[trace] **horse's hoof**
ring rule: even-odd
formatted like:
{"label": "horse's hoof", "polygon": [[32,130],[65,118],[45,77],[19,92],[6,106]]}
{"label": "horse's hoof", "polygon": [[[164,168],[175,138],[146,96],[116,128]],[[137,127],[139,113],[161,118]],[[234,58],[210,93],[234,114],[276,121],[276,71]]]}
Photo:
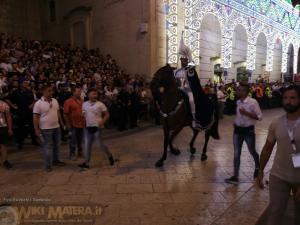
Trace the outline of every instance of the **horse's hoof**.
{"label": "horse's hoof", "polygon": [[155,167],[162,167],[163,166],[163,162],[164,161],[160,160],[156,162]]}
{"label": "horse's hoof", "polygon": [[193,156],[196,152],[196,148],[192,147],[190,148],[190,152]]}
{"label": "horse's hoof", "polygon": [[175,149],[171,150],[171,153],[175,155],[180,155],[181,153],[182,152],[178,149]]}
{"label": "horse's hoof", "polygon": [[206,154],[202,154],[201,157],[201,161],[206,161],[208,157],[207,156]]}

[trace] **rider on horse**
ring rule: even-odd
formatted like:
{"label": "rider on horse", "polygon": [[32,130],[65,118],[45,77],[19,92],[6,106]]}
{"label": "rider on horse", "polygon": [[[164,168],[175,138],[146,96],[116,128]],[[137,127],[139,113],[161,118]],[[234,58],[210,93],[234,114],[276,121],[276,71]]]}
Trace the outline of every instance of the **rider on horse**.
{"label": "rider on horse", "polygon": [[193,127],[196,129],[206,130],[206,129],[210,128],[214,121],[214,108],[212,103],[206,95],[203,90],[201,86],[199,78],[193,62],[190,49],[184,44],[182,38],[180,45],[179,53],[180,55],[181,67],[175,71],[175,77],[178,83],[180,89],[182,90],[184,98],[189,100],[190,108],[191,113],[193,117]]}

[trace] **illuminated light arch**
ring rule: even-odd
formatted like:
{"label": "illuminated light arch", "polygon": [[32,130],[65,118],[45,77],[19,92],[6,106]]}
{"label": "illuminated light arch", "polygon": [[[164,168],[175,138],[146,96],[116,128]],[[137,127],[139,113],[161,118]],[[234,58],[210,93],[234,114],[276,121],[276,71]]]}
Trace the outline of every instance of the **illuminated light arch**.
{"label": "illuminated light arch", "polygon": [[298,58],[299,50],[298,52],[299,46],[300,48],[299,41],[294,37],[293,36],[292,41],[294,49],[294,56],[293,73],[296,74],[298,70]]}
{"label": "illuminated light arch", "polygon": [[[272,39],[272,42],[274,46],[273,53],[273,63],[271,77],[272,80],[279,80],[284,78],[281,76],[282,72],[282,64],[283,46],[282,36],[280,33],[276,32],[274,32],[274,35]],[[277,46],[276,48],[274,47]],[[276,59],[275,57],[276,54]]]}
{"label": "illuminated light arch", "polygon": [[283,40],[286,40],[282,42],[283,47],[282,50],[283,48],[282,59],[282,73],[286,73],[287,71],[288,52],[290,44],[292,44],[294,50],[295,48],[295,47],[292,41],[292,37],[291,36],[287,34],[283,34]]}
{"label": "illuminated light arch", "polygon": [[178,62],[178,11],[178,0],[167,0],[165,3],[165,9],[167,14],[166,19],[167,39],[167,57],[168,63],[172,64]]}
{"label": "illuminated light arch", "polygon": [[288,39],[290,40],[286,41],[286,46],[288,51],[289,46],[292,45],[293,47],[294,48],[295,48],[295,44],[294,44],[292,39]]}
{"label": "illuminated light arch", "polygon": [[223,41],[225,20],[223,16],[223,10],[222,6],[215,2],[209,1],[203,1],[187,0],[185,3],[185,14],[186,18],[185,23],[184,37],[186,45],[190,47],[192,51],[193,58],[196,65],[200,65],[200,43],[201,27],[203,20],[207,15],[211,14],[217,18],[220,25],[221,33],[221,59],[223,59],[224,45]]}
{"label": "illuminated light arch", "polygon": [[273,34],[272,43],[275,44],[276,43],[278,39],[279,39],[282,45],[283,41],[283,35],[280,33],[275,31]]}
{"label": "illuminated light arch", "polygon": [[[266,49],[266,53],[268,53],[268,40],[267,36],[264,31],[264,28],[262,29],[261,30],[256,37],[256,50],[255,63],[257,64],[256,60],[257,52],[259,37],[262,37],[264,40],[266,44],[265,49]],[[265,65],[267,65],[268,58],[268,54],[266,54],[264,60]],[[258,69],[257,67],[256,69]]]}
{"label": "illuminated light arch", "polygon": [[[265,0],[263,4],[259,4],[254,7],[250,7],[252,0],[246,0],[242,1],[236,0],[231,0],[228,6],[228,0],[185,0],[184,5],[184,12],[185,16],[184,21],[184,38],[187,45],[191,48],[196,65],[199,65],[200,47],[200,29],[202,20],[207,13],[211,13],[217,17],[221,26],[221,59],[223,68],[230,68],[232,63],[232,46],[233,28],[238,24],[244,25],[248,34],[247,68],[250,70],[255,70],[256,50],[256,39],[260,32],[265,33],[267,40],[267,52],[266,71],[272,71],[273,65],[273,56],[275,40],[274,36],[279,34],[282,45],[282,72],[286,72],[287,52],[288,44],[282,40],[285,40],[293,38],[294,48],[300,45],[299,37],[300,33],[300,20],[298,20],[298,13],[294,12],[292,7],[285,6],[277,0]],[[168,62],[177,63],[178,42],[179,38],[178,25],[178,2],[182,0],[165,0],[168,4],[167,16],[168,42]],[[290,21],[293,29],[286,25],[287,21],[279,17],[286,12],[292,17]],[[275,12],[280,9],[280,14]],[[269,21],[273,22],[269,25]]]}
{"label": "illuminated light arch", "polygon": [[257,40],[260,34],[263,33],[266,38],[267,42],[267,47],[266,66],[266,71],[268,72],[272,71],[273,63],[273,52],[274,46],[273,39],[274,31],[272,27],[266,24],[259,22],[259,25],[257,29],[255,28],[252,29],[255,30],[256,37],[255,38],[257,43]]}
{"label": "illuminated light arch", "polygon": [[[294,75],[295,67],[294,69],[295,55],[295,47],[294,43],[291,42],[292,39],[291,39],[286,42],[287,44],[286,43],[287,49],[287,54],[286,61],[287,59],[287,64],[285,69],[288,74],[293,77]],[[290,64],[292,67],[291,75],[290,73]],[[290,60],[292,59],[293,61]],[[291,54],[292,53],[294,54]]]}
{"label": "illuminated light arch", "polygon": [[[230,36],[231,41],[230,42],[230,46],[228,46],[229,50],[228,54],[230,59],[230,62],[226,62],[228,63],[227,68],[230,68],[232,63],[232,47],[233,42],[232,41],[234,36],[234,32],[237,26],[240,25],[245,29],[247,36],[248,45],[247,46],[247,69],[249,69],[249,63],[252,59],[254,57],[255,59],[255,44],[252,32],[251,27],[248,21],[247,17],[237,12],[233,12],[231,16],[228,18],[226,30]],[[254,63],[255,65],[255,60]]]}
{"label": "illuminated light arch", "polygon": [[282,46],[282,35],[272,28],[270,27],[267,28],[267,33],[267,52],[266,69],[267,72],[269,72],[273,71],[274,55],[274,51],[275,45],[278,39],[280,40]]}
{"label": "illuminated light arch", "polygon": [[271,72],[273,68],[273,62],[274,52],[274,48],[275,42],[273,42],[274,29],[272,27],[265,25],[264,28],[264,34],[266,35],[267,43],[267,48],[266,65],[266,70],[267,72]]}
{"label": "illuminated light arch", "polygon": [[[250,33],[248,32],[246,27],[243,24],[239,23],[229,29],[231,29],[232,32],[231,35],[232,40],[231,53],[231,63],[235,64],[235,63],[243,61],[247,61],[248,49],[248,42]],[[242,45],[238,45],[239,42],[241,44],[240,40],[246,43],[246,46]],[[237,50],[239,52],[241,52],[241,54],[237,54]]]}

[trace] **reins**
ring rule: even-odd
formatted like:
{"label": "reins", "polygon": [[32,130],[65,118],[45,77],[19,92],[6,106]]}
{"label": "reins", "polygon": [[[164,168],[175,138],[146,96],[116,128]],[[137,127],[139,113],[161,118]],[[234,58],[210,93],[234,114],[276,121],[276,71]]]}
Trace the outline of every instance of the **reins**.
{"label": "reins", "polygon": [[178,101],[174,109],[175,110],[170,111],[172,112],[167,113],[163,112],[160,108],[160,115],[165,118],[167,118],[176,114],[180,108],[184,101],[183,100],[182,98],[180,101]]}

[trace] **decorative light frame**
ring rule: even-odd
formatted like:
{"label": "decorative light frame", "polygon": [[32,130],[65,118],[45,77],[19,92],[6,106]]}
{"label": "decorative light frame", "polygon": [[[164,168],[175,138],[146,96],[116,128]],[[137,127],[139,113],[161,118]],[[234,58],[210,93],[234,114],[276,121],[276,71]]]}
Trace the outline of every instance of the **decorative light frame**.
{"label": "decorative light frame", "polygon": [[178,0],[168,0],[166,7],[167,14],[166,18],[167,38],[167,48],[168,56],[167,54],[168,62],[170,64],[179,62],[178,61],[178,12]]}
{"label": "decorative light frame", "polygon": [[[246,29],[248,37],[247,58],[247,69],[252,71],[255,70],[256,52],[256,45],[259,34],[262,33],[266,36],[267,42],[266,71],[271,72],[273,68],[274,49],[275,41],[279,38],[282,43],[282,61],[281,72],[285,73],[287,70],[287,56],[289,43],[292,43],[294,47],[294,72],[297,71],[297,63],[298,49],[300,45],[300,21],[298,13],[294,11],[292,7],[277,0],[265,0],[267,4],[263,6],[266,11],[265,15],[258,11],[259,6],[250,2],[257,1],[257,4],[261,4],[260,0],[245,0],[243,4],[238,0],[231,0],[230,3],[226,0],[185,0],[184,39],[186,44],[191,48],[195,64],[200,65],[200,31],[203,18],[208,14],[212,14],[217,17],[221,28],[221,66],[229,69],[232,65],[232,43],[235,27],[240,24]],[[178,55],[179,35],[182,31],[178,31],[178,2],[183,0],[167,0],[168,7],[167,16],[168,58],[168,63],[178,63]],[[288,28],[286,16],[286,11],[293,22],[294,29]],[[268,7],[274,7],[273,11],[280,10],[277,14],[269,12]],[[281,22],[278,17],[283,14]]]}

